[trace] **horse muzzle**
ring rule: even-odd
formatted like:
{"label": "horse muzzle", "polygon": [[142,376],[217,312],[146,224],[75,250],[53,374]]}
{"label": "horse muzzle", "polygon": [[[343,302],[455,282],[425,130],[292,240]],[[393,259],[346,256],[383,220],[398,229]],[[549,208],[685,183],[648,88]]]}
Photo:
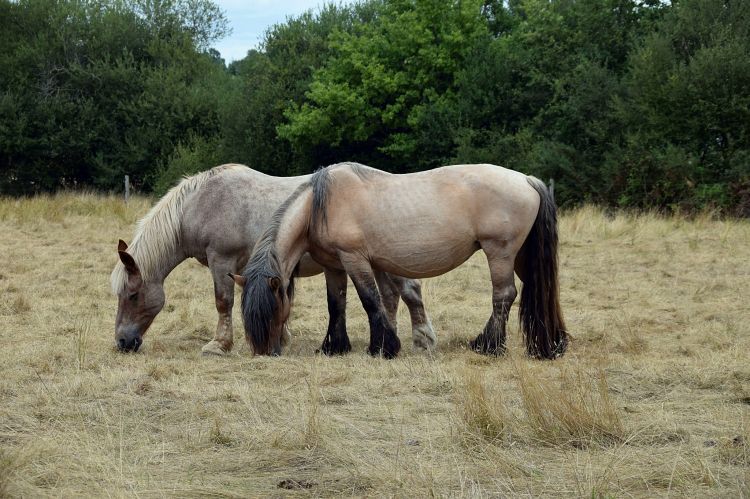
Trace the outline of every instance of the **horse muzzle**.
{"label": "horse muzzle", "polygon": [[117,333],[115,340],[117,349],[122,352],[137,352],[142,344],[142,340],[141,335],[136,331],[133,330]]}

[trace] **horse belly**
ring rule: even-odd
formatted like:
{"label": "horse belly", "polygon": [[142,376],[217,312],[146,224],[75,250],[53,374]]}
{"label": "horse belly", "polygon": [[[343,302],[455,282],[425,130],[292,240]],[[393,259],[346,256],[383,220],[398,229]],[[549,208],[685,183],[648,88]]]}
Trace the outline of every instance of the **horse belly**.
{"label": "horse belly", "polygon": [[476,241],[465,239],[450,241],[434,241],[416,245],[405,242],[391,242],[386,251],[371,252],[371,261],[373,266],[380,270],[410,278],[421,278],[434,277],[449,272],[464,263],[480,247]]}

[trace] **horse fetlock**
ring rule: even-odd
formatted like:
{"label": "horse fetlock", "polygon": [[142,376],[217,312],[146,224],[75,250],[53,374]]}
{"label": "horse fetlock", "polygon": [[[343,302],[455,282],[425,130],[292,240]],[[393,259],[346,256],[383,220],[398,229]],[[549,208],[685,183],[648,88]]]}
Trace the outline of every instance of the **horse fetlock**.
{"label": "horse fetlock", "polygon": [[232,349],[233,343],[230,341],[222,341],[214,339],[202,347],[202,355],[214,355],[223,356],[229,353]]}

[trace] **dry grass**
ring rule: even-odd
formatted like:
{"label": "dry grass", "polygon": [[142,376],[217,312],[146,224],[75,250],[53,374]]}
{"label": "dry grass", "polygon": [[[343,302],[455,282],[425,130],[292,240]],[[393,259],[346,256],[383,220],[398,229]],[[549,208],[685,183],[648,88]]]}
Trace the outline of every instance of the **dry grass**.
{"label": "dry grass", "polygon": [[[252,358],[240,335],[240,316],[235,313],[236,349],[228,358],[200,358],[200,347],[211,338],[216,319],[209,273],[193,260],[178,267],[166,282],[167,303],[137,355],[123,355],[112,350],[115,299],[109,293],[108,275],[116,260],[116,240],[130,238],[135,220],[149,209],[149,201],[136,198],[127,206],[114,197],[68,194],[20,200],[0,200],[0,292],[0,496],[42,497],[55,496],[223,496],[578,496],[601,497],[706,496],[747,497],[750,493],[748,450],[750,418],[750,312],[746,298],[750,283],[750,225],[746,222],[662,217],[652,214],[606,214],[591,206],[561,215],[561,285],[564,314],[574,338],[568,356],[552,363],[526,360],[514,317],[507,358],[480,357],[464,348],[489,316],[490,286],[484,258],[480,253],[451,274],[424,281],[424,296],[439,337],[439,352],[431,359],[406,349],[397,360],[387,361],[366,356],[366,319],[352,289],[348,314],[354,353],[327,359],[313,354],[324,336],[327,311],[322,277],[300,280],[292,325],[295,340],[282,358]],[[402,343],[409,344],[408,315],[399,311]]]}
{"label": "dry grass", "polygon": [[463,375],[463,384],[460,388],[457,403],[457,407],[469,433],[473,431],[479,435],[494,442],[502,438],[510,429],[513,422],[510,418],[508,411],[503,404],[501,396],[498,392],[488,392],[478,370],[467,370]]}
{"label": "dry grass", "polygon": [[526,372],[519,378],[519,387],[529,426],[540,443],[551,445],[562,445],[569,444],[575,447],[587,447],[591,444],[610,445],[623,442],[626,435],[618,410],[613,404],[609,394],[609,387],[604,372],[600,370],[593,380],[579,370],[576,374],[562,372],[558,382],[542,381],[537,375]]}

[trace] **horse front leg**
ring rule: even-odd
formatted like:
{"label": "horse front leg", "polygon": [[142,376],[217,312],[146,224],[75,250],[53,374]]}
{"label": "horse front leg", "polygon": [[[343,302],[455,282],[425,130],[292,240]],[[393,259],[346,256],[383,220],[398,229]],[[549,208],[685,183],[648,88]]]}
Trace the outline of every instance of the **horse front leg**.
{"label": "horse front leg", "polygon": [[409,310],[411,321],[413,346],[415,350],[422,350],[431,351],[435,349],[437,340],[433,327],[424,307],[421,290],[421,284],[419,280],[406,278],[399,276],[387,274]]}
{"label": "horse front leg", "polygon": [[370,331],[370,343],[367,351],[374,356],[382,355],[386,359],[394,358],[399,352],[401,345],[393,326],[389,319],[379,292],[373,270],[368,261],[360,257],[348,254],[341,254],[340,259],[347,273],[351,277],[364,309],[368,316]]}
{"label": "horse front leg", "polygon": [[483,330],[475,339],[470,342],[470,348],[479,353],[498,356],[504,354],[506,350],[506,326],[511,306],[517,295],[514,279],[513,266],[513,258],[507,258],[495,257],[492,251],[483,247],[488,258],[493,289],[492,298],[492,313]]}
{"label": "horse front leg", "polygon": [[232,312],[234,299],[234,281],[226,274],[236,272],[235,261],[218,258],[209,258],[209,266],[213,278],[216,308],[218,315],[218,321],[214,338],[208,343],[202,347],[202,354],[207,355],[225,355],[231,351],[233,346]]}
{"label": "horse front leg", "polygon": [[326,336],[319,350],[327,355],[341,354],[348,353],[352,349],[346,329],[346,305],[347,275],[345,271],[330,269],[325,269],[325,274],[327,293],[327,300],[329,315],[329,322]]}

